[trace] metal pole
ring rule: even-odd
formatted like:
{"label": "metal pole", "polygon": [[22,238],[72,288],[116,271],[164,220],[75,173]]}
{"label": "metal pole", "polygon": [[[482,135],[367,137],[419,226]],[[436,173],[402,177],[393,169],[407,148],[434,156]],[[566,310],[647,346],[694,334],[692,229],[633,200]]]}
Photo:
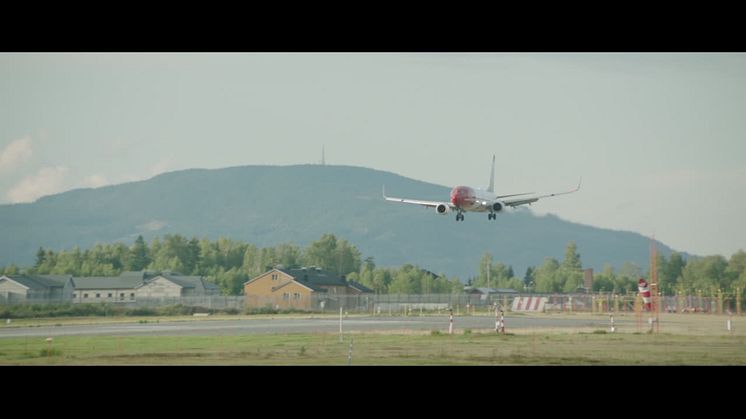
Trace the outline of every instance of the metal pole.
{"label": "metal pole", "polygon": [[342,308],[340,305],[339,316],[339,342],[342,343],[343,339],[343,337],[342,332],[343,334],[342,327]]}
{"label": "metal pole", "polygon": [[499,322],[500,324],[499,315],[499,311],[496,305],[495,310],[495,317],[496,315],[495,322],[495,332],[498,333],[499,331]]}
{"label": "metal pole", "polygon": [[450,311],[449,320],[449,334],[453,334],[453,311],[451,307]]}

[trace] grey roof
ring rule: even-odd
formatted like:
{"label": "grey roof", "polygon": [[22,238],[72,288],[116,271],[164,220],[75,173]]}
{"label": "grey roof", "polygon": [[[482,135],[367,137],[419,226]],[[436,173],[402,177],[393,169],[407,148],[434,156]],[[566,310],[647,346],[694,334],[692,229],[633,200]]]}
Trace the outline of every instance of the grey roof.
{"label": "grey roof", "polygon": [[497,293],[516,293],[518,292],[512,289],[499,288],[477,287],[473,287],[467,286],[463,289],[468,293],[492,294]]}
{"label": "grey roof", "polygon": [[347,286],[347,282],[344,278],[322,270],[314,268],[286,269],[277,269],[291,276],[297,281],[310,286]]}
{"label": "grey roof", "polygon": [[138,277],[145,280],[154,277],[158,275],[158,272],[150,271],[125,271],[120,274],[120,277]]}
{"label": "grey roof", "polygon": [[76,290],[81,289],[133,289],[143,284],[143,280],[142,277],[136,276],[120,276],[118,277],[81,277],[73,278],[74,287]]}
{"label": "grey roof", "polygon": [[66,281],[73,277],[69,275],[4,275],[7,277],[31,289],[60,288],[64,287]]}
{"label": "grey roof", "polygon": [[475,293],[486,294],[495,293],[498,291],[494,288],[482,287],[474,287],[468,286],[466,287],[465,288],[465,292],[470,293]]}
{"label": "grey roof", "polygon": [[206,280],[200,276],[185,276],[177,275],[171,272],[165,273],[160,274],[159,276],[163,277],[184,288],[199,288],[207,290],[221,289],[218,285],[213,283]]}
{"label": "grey roof", "polygon": [[350,280],[348,283],[349,286],[360,291],[364,293],[371,293],[375,292],[373,290],[358,282]]}
{"label": "grey roof", "polygon": [[213,289],[220,290],[220,286],[207,280],[204,278],[202,278],[202,282],[205,289]]}

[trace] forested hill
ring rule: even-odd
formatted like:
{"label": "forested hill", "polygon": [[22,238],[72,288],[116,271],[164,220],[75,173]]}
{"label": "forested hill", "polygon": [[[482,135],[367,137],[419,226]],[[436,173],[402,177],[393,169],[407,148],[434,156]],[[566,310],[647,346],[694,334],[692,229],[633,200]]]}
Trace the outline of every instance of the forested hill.
{"label": "forested hill", "polygon": [[[304,246],[329,232],[356,245],[365,257],[372,256],[378,266],[397,266],[409,262],[431,271],[465,279],[477,273],[480,257],[490,251],[494,260],[513,266],[517,276],[521,276],[528,266],[540,265],[546,256],[562,260],[567,242],[575,241],[584,266],[600,270],[606,262],[617,268],[627,261],[636,263],[646,271],[648,266],[649,239],[637,233],[608,230],[564,221],[554,216],[536,217],[527,209],[510,210],[489,222],[485,214],[467,214],[465,222],[455,222],[453,213],[443,217],[425,208],[386,202],[382,198],[382,184],[391,195],[436,200],[448,198],[449,188],[367,168],[344,166],[298,165],[294,166],[246,166],[211,170],[195,169],[166,173],[148,180],[92,189],[80,189],[42,198],[31,204],[0,205],[0,266],[12,263],[23,266],[32,266],[37,248],[57,250],[121,241],[130,245],[140,233],[147,240],[167,234],[177,234],[215,239],[222,236],[268,247],[289,242]],[[657,251],[667,256],[672,250],[659,243]]]}

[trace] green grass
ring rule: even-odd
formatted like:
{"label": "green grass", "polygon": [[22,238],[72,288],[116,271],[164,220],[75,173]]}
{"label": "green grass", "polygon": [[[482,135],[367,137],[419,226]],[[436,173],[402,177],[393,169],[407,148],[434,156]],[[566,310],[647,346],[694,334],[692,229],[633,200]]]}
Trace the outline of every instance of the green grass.
{"label": "green grass", "polygon": [[[470,334],[434,335],[424,331],[392,334],[368,333],[354,334],[352,365],[638,365],[746,365],[746,336],[694,336],[662,334],[599,334],[589,333],[501,335],[475,332]],[[152,365],[157,364],[180,365],[346,365],[349,347],[349,334],[341,345],[336,334],[262,334],[242,336],[118,337],[65,336],[55,338],[50,350],[47,342],[39,338],[16,338],[0,340],[0,365]]]}
{"label": "green grass", "polygon": [[[347,335],[341,345],[336,333],[258,334],[229,336],[57,336],[50,345],[44,338],[0,338],[0,365],[336,365],[347,365],[350,337],[354,338],[352,365],[746,365],[746,330],[741,317],[734,319],[737,327],[732,335],[725,330],[725,316],[699,315],[662,315],[660,333],[648,334],[644,318],[638,331],[634,314],[619,314],[618,333],[594,327],[511,328],[508,316],[507,334],[499,335],[487,329],[457,330],[453,336],[441,330],[400,331],[380,331]],[[241,315],[197,318],[190,316],[105,318],[25,319],[2,327],[53,326],[61,322],[65,324],[208,321],[220,319],[248,319],[310,317],[337,317],[313,315]],[[572,313],[568,314],[525,314],[538,317],[599,319],[601,315]]]}

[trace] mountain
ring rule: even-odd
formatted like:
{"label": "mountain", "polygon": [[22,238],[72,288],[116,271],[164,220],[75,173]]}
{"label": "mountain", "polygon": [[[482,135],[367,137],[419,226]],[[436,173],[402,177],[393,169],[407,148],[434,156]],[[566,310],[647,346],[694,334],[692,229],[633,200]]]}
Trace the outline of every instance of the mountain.
{"label": "mountain", "polygon": [[[637,233],[609,230],[565,221],[553,215],[536,216],[526,209],[509,210],[489,222],[485,214],[467,214],[465,222],[456,222],[453,214],[442,216],[425,208],[386,202],[382,198],[382,184],[392,195],[438,200],[448,196],[449,188],[367,168],[343,166],[297,165],[293,166],[245,166],[211,170],[195,169],[164,173],[148,180],[91,189],[78,189],[42,198],[31,204],[0,205],[0,267],[11,263],[30,267],[39,246],[55,250],[90,247],[94,244],[121,241],[130,245],[140,233],[146,240],[167,234],[215,238],[223,236],[265,247],[290,242],[303,246],[320,238],[323,233],[332,233],[355,244],[365,257],[373,256],[378,266],[397,266],[410,262],[433,272],[459,276],[463,280],[477,273],[479,260],[485,252],[491,252],[494,260],[512,265],[516,274],[522,277],[527,267],[540,265],[546,256],[562,260],[567,243],[575,240],[584,266],[600,270],[607,262],[618,269],[626,261],[634,262],[646,271],[649,263],[649,239]],[[658,243],[658,252],[670,255],[671,248]]]}

